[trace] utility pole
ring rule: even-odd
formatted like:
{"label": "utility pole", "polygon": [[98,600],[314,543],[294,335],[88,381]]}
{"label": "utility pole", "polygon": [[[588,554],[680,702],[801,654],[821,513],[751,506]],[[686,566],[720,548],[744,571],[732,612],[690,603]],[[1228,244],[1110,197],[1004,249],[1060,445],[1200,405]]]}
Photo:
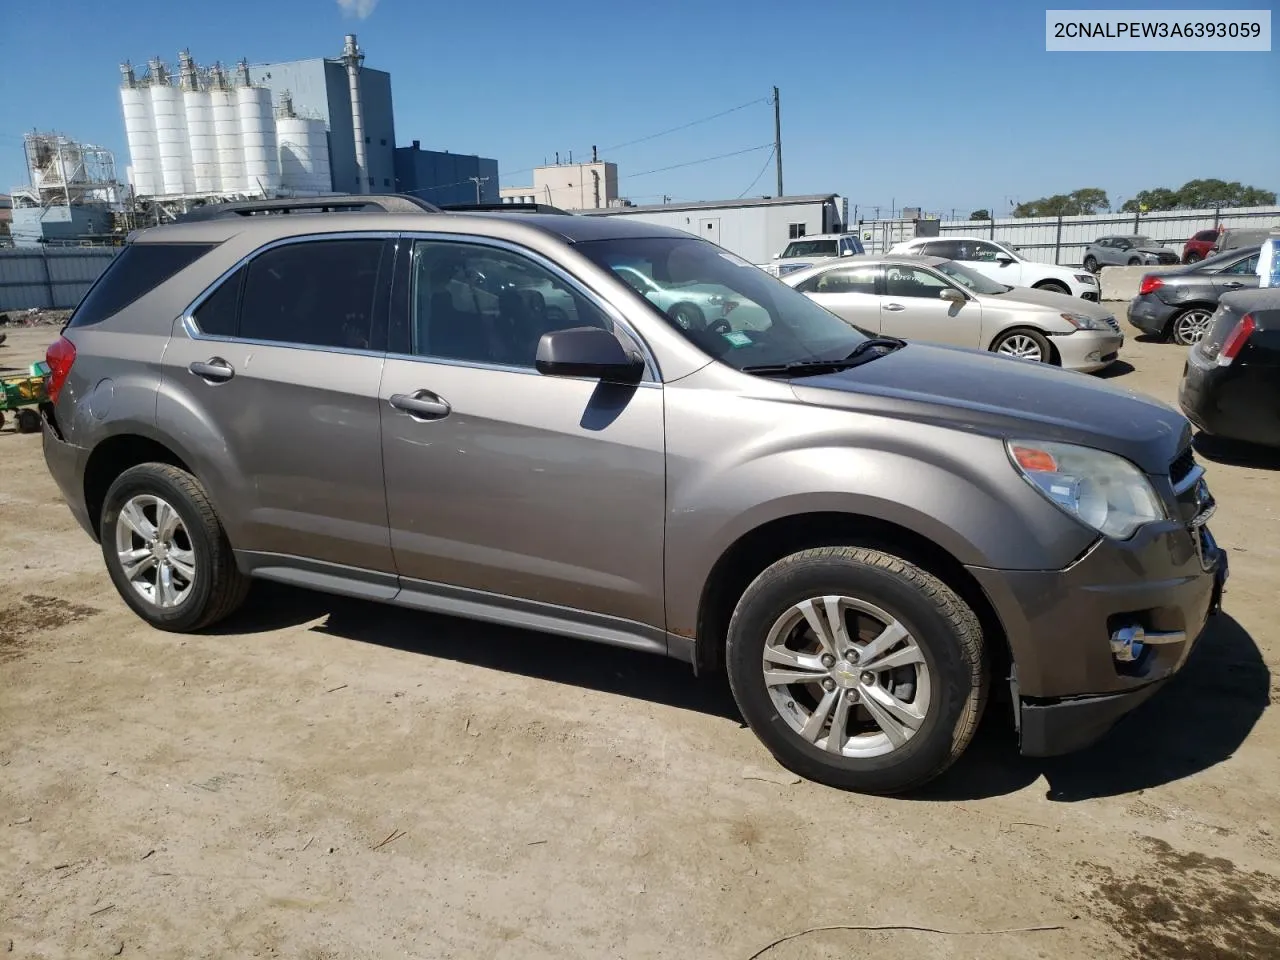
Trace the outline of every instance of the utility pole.
{"label": "utility pole", "polygon": [[783,187],[782,148],[781,137],[779,88],[774,85],[773,90],[774,120],[775,124],[775,135],[774,146],[776,173],[776,195],[781,198],[784,194]]}
{"label": "utility pole", "polygon": [[600,201],[600,175],[598,170],[593,168],[591,171],[593,178],[593,190],[594,208],[599,209],[601,204]]}
{"label": "utility pole", "polygon": [[668,204],[672,198],[668,195],[663,194],[662,201],[664,205]]}
{"label": "utility pole", "polygon": [[472,176],[467,179],[475,183],[476,189],[476,203],[478,204],[482,202],[482,184],[486,182],[491,178],[485,177]]}

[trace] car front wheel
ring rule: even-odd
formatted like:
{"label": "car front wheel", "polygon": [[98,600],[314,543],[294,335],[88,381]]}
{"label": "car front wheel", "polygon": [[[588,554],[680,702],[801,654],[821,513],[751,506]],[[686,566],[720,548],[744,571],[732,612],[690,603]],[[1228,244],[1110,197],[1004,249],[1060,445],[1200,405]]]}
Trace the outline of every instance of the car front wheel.
{"label": "car front wheel", "polygon": [[1033,362],[1052,363],[1052,351],[1046,337],[1037,331],[1024,328],[1004,332],[990,346],[991,351],[1001,355]]}
{"label": "car front wheel", "polygon": [[126,470],[113,482],[105,498],[100,524],[100,541],[108,571],[121,597],[143,619],[156,628],[178,632],[191,632],[211,625],[234,611],[245,597],[249,583],[236,566],[230,543],[202,485],[188,472],[166,463],[145,463]]}
{"label": "car front wheel", "polygon": [[1091,273],[1097,274],[1099,269],[1099,264],[1095,257],[1091,255],[1084,258],[1083,265],[1084,269]]}
{"label": "car front wheel", "polygon": [[729,624],[726,658],[730,684],[743,717],[779,763],[803,777],[844,789],[869,793],[901,793],[938,776],[960,756],[973,736],[985,704],[988,684],[982,634],[976,617],[955,592],[925,570],[887,553],[855,547],[827,547],[802,551],[779,560],[759,575],[745,591]]}

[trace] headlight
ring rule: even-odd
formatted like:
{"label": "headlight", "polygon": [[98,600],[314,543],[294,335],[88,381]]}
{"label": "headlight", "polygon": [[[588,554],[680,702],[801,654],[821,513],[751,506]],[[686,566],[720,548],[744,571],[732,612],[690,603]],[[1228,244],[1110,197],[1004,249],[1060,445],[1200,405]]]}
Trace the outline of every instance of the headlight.
{"label": "headlight", "polygon": [[1165,510],[1146,476],[1131,462],[1119,456],[1090,448],[1060,443],[1028,441],[1007,441],[1007,449],[1016,468],[1040,493],[1065,512],[1108,537],[1127,540],[1140,526],[1166,518]]}
{"label": "headlight", "polygon": [[1060,316],[1079,330],[1098,331],[1110,329],[1103,322],[1087,316],[1071,313],[1062,313]]}
{"label": "headlight", "polygon": [[1087,285],[1097,285],[1097,278],[1091,274],[1085,273],[1074,275],[1076,280],[1081,283]]}

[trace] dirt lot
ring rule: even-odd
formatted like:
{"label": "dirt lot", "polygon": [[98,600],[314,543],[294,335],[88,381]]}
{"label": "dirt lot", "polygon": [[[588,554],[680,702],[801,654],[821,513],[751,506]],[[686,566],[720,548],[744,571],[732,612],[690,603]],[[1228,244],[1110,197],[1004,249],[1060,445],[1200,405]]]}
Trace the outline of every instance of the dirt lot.
{"label": "dirt lot", "polygon": [[[738,720],[726,690],[659,658],[260,585],[246,609],[216,633],[180,638],[145,628],[114,594],[97,549],[75,525],[45,470],[38,437],[4,429],[0,444],[0,949],[18,957],[682,957],[732,960],[867,956],[1030,958],[1142,956],[1159,960],[1280,956],[1280,724],[1270,710],[1280,649],[1275,586],[1280,579],[1280,477],[1265,466],[1207,465],[1221,507],[1214,528],[1234,564],[1226,606],[1185,672],[1100,747],[1051,763],[1019,759],[1005,715],[990,716],[968,757],[924,794],[908,800],[848,795],[786,776]],[[1120,383],[1172,401],[1184,354],[1178,347],[1129,341]],[[0,366],[21,367],[41,355],[55,328],[10,330]],[[758,953],[783,935],[833,923],[937,928],[814,932]]]}

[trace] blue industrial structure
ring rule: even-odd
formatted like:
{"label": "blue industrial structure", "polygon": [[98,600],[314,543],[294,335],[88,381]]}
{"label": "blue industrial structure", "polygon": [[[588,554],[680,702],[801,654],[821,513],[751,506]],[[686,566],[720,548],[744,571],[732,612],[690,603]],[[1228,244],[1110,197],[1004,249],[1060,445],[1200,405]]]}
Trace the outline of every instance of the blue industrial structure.
{"label": "blue industrial structure", "polygon": [[394,158],[396,192],[412,194],[437,205],[468,203],[477,202],[477,183],[472,178],[479,179],[479,202],[498,202],[499,196],[498,164],[496,160],[482,157],[421,149],[420,142],[415,140],[410,147],[396,147]]}

